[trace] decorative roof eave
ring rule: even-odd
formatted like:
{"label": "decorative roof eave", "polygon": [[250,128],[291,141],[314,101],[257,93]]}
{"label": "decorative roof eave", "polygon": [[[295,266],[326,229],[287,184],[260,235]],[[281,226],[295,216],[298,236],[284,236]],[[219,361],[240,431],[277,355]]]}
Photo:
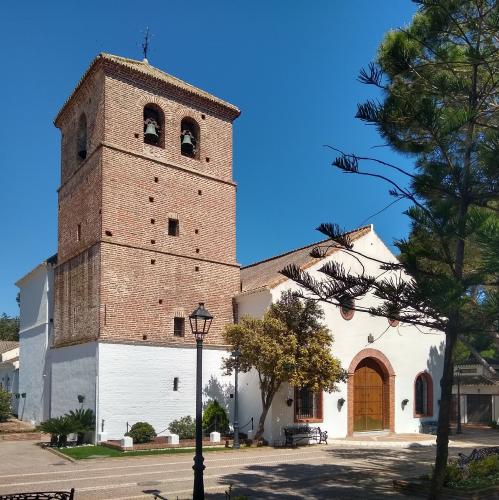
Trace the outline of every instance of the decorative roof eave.
{"label": "decorative roof eave", "polygon": [[[239,116],[241,112],[237,107],[198,88],[166,73],[152,66],[159,74],[155,76],[149,72],[142,71],[135,66],[138,64],[149,64],[137,60],[129,59],[105,53],[100,53],[91,63],[59,111],[54,120],[54,125],[59,128],[61,118],[66,110],[69,104],[73,99],[88,77],[97,70],[99,65],[103,64],[104,61],[119,66],[124,67],[131,71],[151,79],[162,82],[162,83],[187,92],[206,100],[224,109],[228,114],[232,121]],[[161,79],[160,75],[164,75]]]}
{"label": "decorative roof eave", "polygon": [[235,298],[243,297],[247,296],[264,292],[271,293],[271,287],[267,285],[262,286],[240,292],[236,294]]}
{"label": "decorative roof eave", "polygon": [[32,278],[37,272],[50,266],[54,266],[57,262],[57,253],[39,264],[22,277],[17,280],[15,284],[18,288],[26,281]]}

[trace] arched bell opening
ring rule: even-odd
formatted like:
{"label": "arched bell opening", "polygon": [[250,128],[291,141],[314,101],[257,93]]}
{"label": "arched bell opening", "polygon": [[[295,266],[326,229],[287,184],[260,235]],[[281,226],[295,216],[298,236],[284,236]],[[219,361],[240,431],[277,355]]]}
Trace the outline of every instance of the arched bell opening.
{"label": "arched bell opening", "polygon": [[86,116],[83,112],[80,116],[78,123],[77,138],[77,155],[80,160],[86,159],[87,155],[87,121]]}
{"label": "arched bell opening", "polygon": [[199,159],[200,141],[200,130],[199,126],[196,121],[191,118],[187,117],[181,121],[181,134],[180,138],[181,144],[181,154],[195,159]]}
{"label": "arched bell opening", "polygon": [[160,147],[164,147],[164,114],[160,107],[154,104],[149,104],[144,107],[143,115],[144,125],[144,143]]}

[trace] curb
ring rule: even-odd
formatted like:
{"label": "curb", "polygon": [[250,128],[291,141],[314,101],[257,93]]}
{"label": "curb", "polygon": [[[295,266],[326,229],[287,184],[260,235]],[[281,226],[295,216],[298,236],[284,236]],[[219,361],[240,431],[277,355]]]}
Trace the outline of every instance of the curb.
{"label": "curb", "polygon": [[42,450],[43,449],[60,457],[61,458],[68,460],[69,462],[76,463],[76,460],[66,455],[55,449],[48,446],[42,446]]}

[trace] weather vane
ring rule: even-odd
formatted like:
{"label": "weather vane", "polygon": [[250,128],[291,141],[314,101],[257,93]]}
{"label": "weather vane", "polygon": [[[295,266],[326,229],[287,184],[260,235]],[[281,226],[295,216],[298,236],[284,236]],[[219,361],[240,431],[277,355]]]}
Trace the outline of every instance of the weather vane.
{"label": "weather vane", "polygon": [[147,61],[147,58],[149,47],[151,36],[150,37],[149,27],[146,27],[146,29],[143,42],[142,43],[142,48],[144,56],[144,60]]}

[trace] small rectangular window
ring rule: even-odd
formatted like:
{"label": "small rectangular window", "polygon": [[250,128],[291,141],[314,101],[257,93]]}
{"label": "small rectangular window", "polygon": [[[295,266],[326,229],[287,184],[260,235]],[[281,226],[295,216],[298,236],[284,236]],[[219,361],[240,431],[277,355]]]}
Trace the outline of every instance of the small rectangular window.
{"label": "small rectangular window", "polygon": [[185,319],[180,317],[175,317],[174,320],[174,336],[181,337],[183,337],[185,333]]}
{"label": "small rectangular window", "polygon": [[77,227],[76,237],[78,242],[81,241],[81,224],[78,224]]}
{"label": "small rectangular window", "polygon": [[174,391],[178,391],[179,378],[178,377],[174,377],[173,385],[173,389]]}
{"label": "small rectangular window", "polygon": [[179,223],[178,219],[169,218],[168,221],[168,235],[173,236],[179,236]]}

